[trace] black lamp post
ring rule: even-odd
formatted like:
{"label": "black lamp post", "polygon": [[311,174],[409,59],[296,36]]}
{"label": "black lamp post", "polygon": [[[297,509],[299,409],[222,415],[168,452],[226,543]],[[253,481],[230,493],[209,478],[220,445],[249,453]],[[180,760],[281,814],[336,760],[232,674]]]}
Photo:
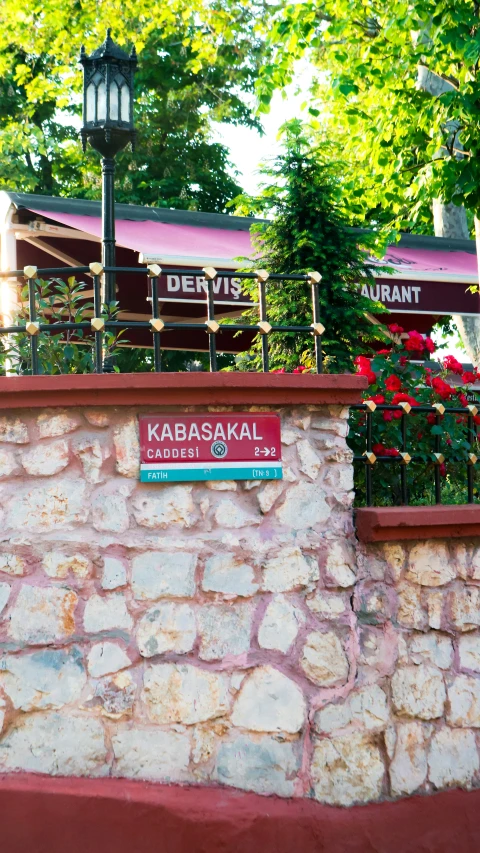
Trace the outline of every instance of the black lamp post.
{"label": "black lamp post", "polygon": [[[84,70],[82,143],[84,151],[88,140],[92,146],[102,156],[102,262],[104,267],[115,267],[115,204],[114,199],[115,155],[130,143],[134,146],[135,134],[133,119],[133,82],[137,58],[134,46],[129,55],[112,41],[108,28],[104,43],[88,57],[82,46],[80,60]],[[114,273],[105,273],[104,302],[109,303],[116,299]]]}

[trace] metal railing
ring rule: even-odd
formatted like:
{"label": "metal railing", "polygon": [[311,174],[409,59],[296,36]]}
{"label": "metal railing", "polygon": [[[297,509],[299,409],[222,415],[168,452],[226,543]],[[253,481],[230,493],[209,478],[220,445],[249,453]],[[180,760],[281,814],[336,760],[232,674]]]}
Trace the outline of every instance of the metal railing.
{"label": "metal railing", "polygon": [[[39,335],[80,331],[93,334],[94,371],[101,374],[104,370],[104,334],[109,331],[149,329],[152,333],[153,367],[154,372],[162,372],[162,332],[169,330],[204,330],[208,336],[209,365],[212,372],[217,370],[217,338],[225,330],[229,332],[255,332],[261,335],[261,359],[263,372],[269,372],[269,334],[276,332],[312,335],[314,339],[315,365],[317,373],[323,372],[321,339],[324,329],[320,321],[319,285],[322,277],[316,271],[305,274],[270,274],[262,269],[252,272],[234,272],[234,277],[243,280],[256,280],[258,284],[258,305],[259,319],[257,324],[224,322],[217,322],[215,318],[214,281],[218,276],[232,276],[232,270],[218,271],[211,267],[200,269],[161,268],[155,264],[143,267],[103,267],[99,262],[86,266],[37,269],[33,266],[27,266],[22,270],[0,271],[0,279],[25,279],[28,285],[28,320],[19,324],[0,327],[0,336],[18,333],[30,336],[31,373],[37,375],[40,371],[38,352]],[[38,323],[37,298],[37,281],[46,279],[86,274],[93,278],[93,315],[92,320]],[[158,283],[160,274],[202,276],[205,280],[206,322],[164,322],[160,316]],[[151,292],[151,318],[145,321],[118,319],[108,315],[108,311],[102,302],[101,276],[108,273],[144,275],[150,280]],[[267,282],[280,283],[288,281],[304,282],[311,286],[312,311],[312,323],[308,325],[275,325],[268,322],[267,293]],[[244,303],[245,310],[249,310],[248,303]]]}
{"label": "metal railing", "polygon": [[[479,410],[472,404],[465,407],[445,407],[441,402],[431,405],[417,405],[413,407],[406,401],[397,405],[375,404],[372,400],[365,403],[351,406],[351,421],[355,412],[363,413],[362,434],[365,438],[365,449],[363,453],[354,455],[356,497],[363,492],[365,506],[375,505],[374,498],[375,475],[382,465],[398,467],[397,487],[391,493],[391,504],[407,505],[411,503],[411,492],[415,490],[417,483],[410,471],[409,466],[415,469],[415,477],[428,478],[431,470],[432,497],[435,504],[442,504],[442,480],[442,465],[454,464],[455,484],[464,483],[465,495],[468,503],[474,503],[476,496],[474,484],[474,477],[478,448],[477,426],[474,419]],[[454,415],[464,434],[464,449],[450,454],[439,430],[431,438],[432,449],[422,453],[415,452],[415,439],[409,432],[409,424],[415,416],[415,426],[418,430],[417,415],[433,416],[433,426],[440,427],[445,416]],[[385,412],[400,413],[400,441],[394,455],[377,455],[374,451],[374,414]],[[363,485],[357,475],[364,476]],[[464,476],[460,473],[464,465]]]}

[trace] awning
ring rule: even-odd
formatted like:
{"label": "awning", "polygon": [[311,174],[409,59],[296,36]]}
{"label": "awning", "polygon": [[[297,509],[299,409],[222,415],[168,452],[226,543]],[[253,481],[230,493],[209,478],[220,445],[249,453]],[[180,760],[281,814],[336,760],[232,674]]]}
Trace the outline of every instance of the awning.
{"label": "awning", "polygon": [[[220,267],[235,268],[241,266],[234,259],[249,257],[253,253],[249,231],[237,231],[151,221],[134,221],[123,219],[116,219],[116,245],[133,250],[142,256],[142,262],[155,262],[167,265],[185,265],[191,259],[192,266],[216,265]],[[98,237],[102,235],[101,219],[96,217],[44,211],[39,209],[31,211],[79,231]]]}

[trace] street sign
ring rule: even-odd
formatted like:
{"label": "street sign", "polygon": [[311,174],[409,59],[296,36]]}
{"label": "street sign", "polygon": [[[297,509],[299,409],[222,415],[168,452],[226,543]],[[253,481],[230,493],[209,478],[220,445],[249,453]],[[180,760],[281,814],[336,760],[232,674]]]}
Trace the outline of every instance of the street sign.
{"label": "street sign", "polygon": [[168,482],[235,479],[239,480],[282,479],[280,415],[267,413],[242,413],[185,415],[181,413],[173,415],[139,415],[141,460],[140,477],[141,482]]}

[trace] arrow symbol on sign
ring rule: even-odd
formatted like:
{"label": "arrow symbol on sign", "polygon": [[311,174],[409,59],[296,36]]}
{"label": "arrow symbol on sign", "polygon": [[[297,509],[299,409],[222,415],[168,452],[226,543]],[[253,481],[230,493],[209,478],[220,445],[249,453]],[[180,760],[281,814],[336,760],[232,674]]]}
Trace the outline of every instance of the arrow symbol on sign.
{"label": "arrow symbol on sign", "polygon": [[268,456],[270,455],[270,451],[269,449],[265,447],[261,453],[266,456]]}

